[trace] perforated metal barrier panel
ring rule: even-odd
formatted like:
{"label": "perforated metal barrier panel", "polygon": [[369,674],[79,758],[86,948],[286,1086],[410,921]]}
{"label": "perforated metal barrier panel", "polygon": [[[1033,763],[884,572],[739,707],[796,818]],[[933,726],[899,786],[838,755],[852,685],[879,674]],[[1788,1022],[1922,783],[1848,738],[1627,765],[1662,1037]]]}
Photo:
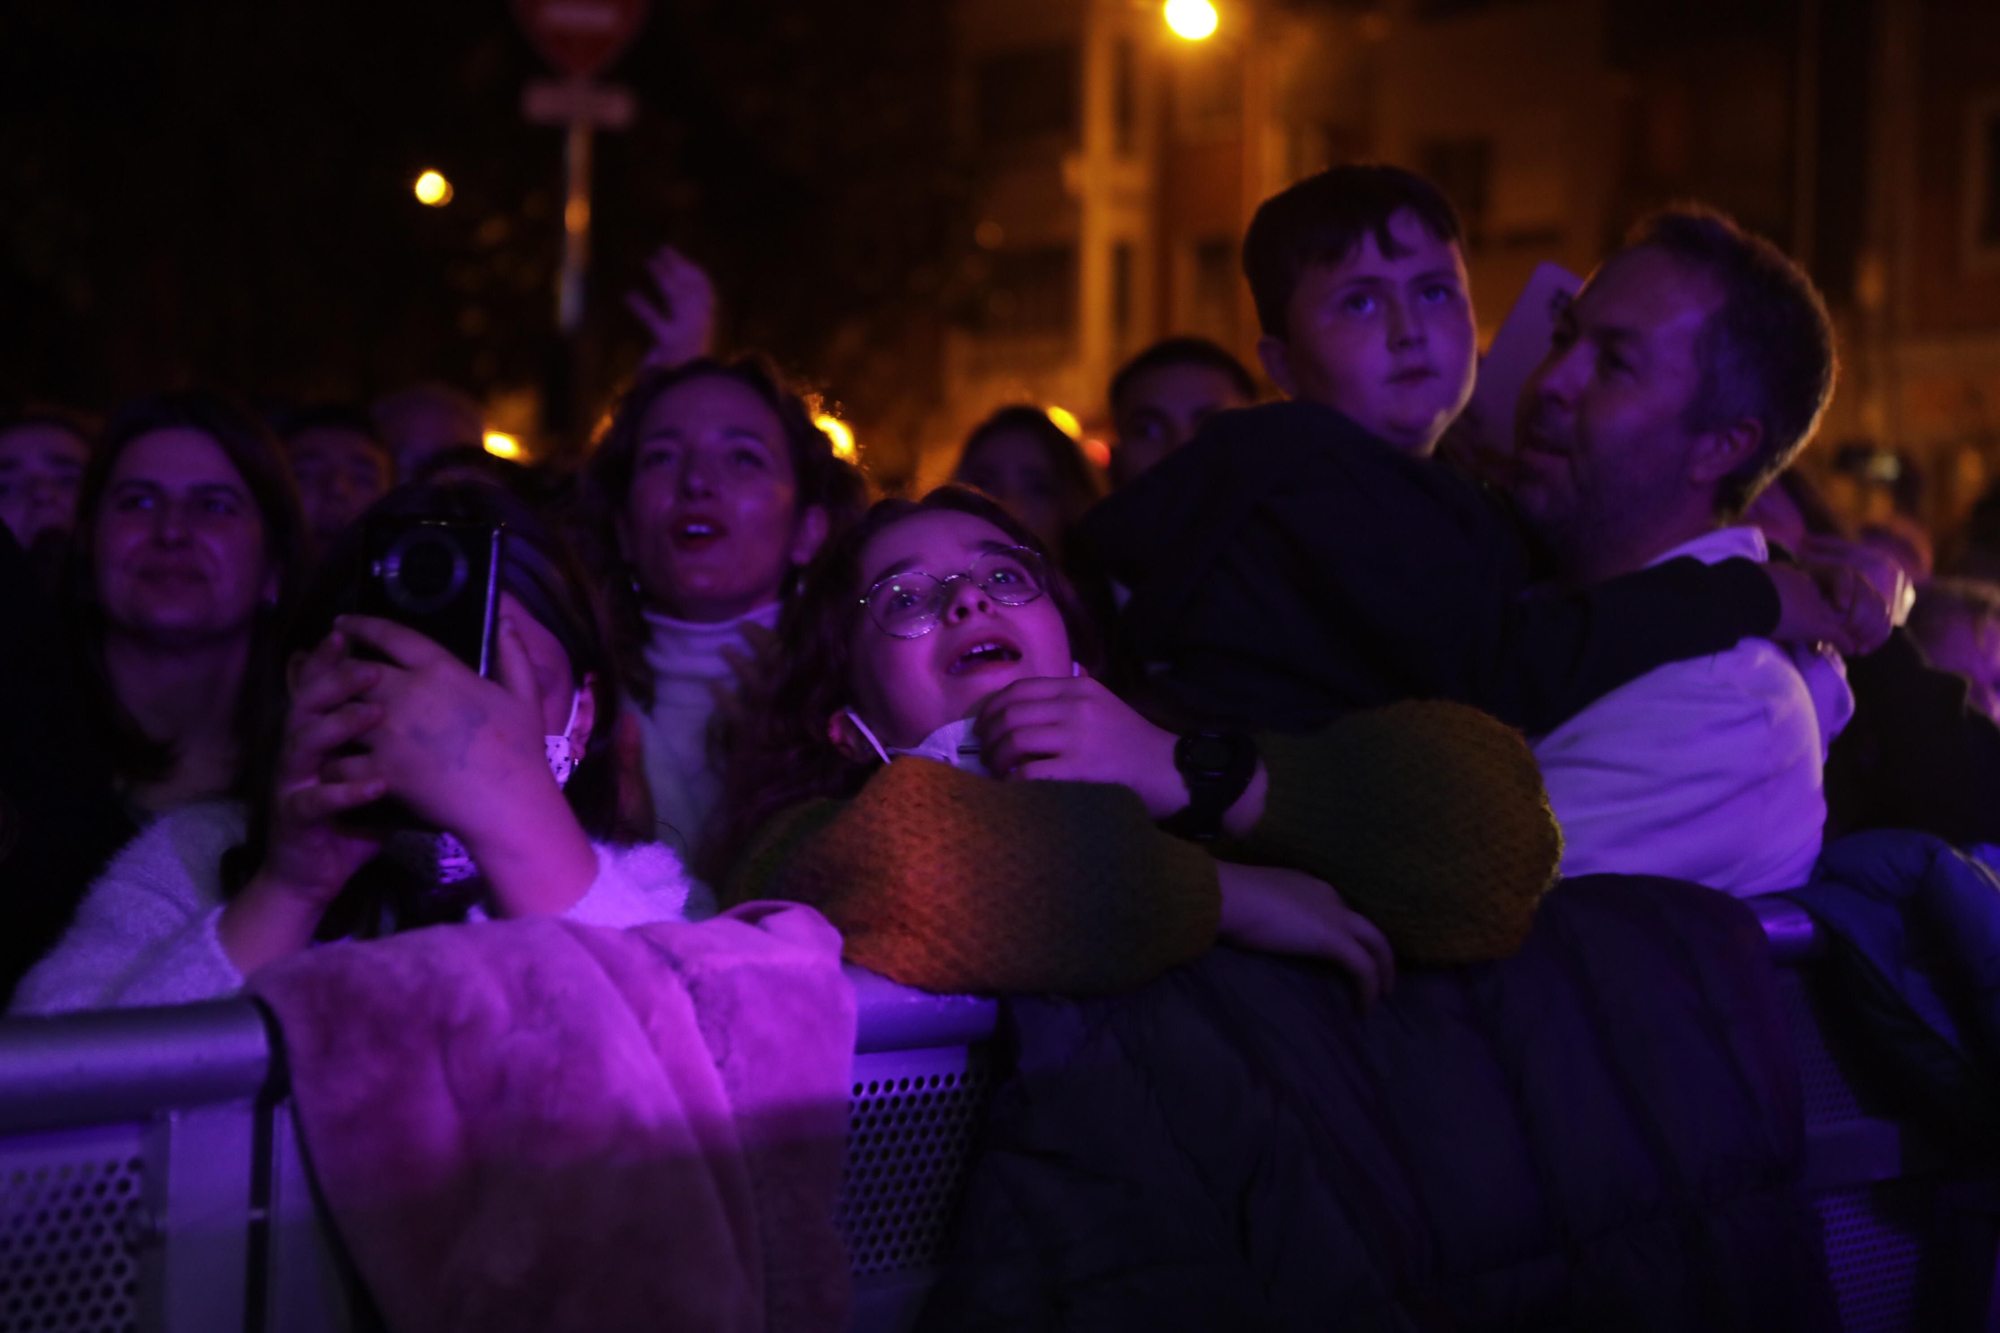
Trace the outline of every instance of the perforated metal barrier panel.
{"label": "perforated metal barrier panel", "polygon": [[11,1138],[0,1143],[0,1333],[42,1333],[48,1329],[77,1333],[126,1333],[139,1327],[140,1267],[146,1176],[139,1126],[126,1125]]}
{"label": "perforated metal barrier panel", "polygon": [[855,1061],[847,1160],[835,1216],[856,1278],[933,1266],[940,1261],[950,1233],[990,1075],[981,1052],[963,1047],[861,1055]]}

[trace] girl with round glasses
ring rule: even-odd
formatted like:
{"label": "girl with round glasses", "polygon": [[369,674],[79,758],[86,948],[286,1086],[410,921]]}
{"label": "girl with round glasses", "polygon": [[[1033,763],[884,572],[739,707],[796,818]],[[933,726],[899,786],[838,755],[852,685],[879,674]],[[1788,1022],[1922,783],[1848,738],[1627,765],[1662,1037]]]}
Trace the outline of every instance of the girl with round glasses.
{"label": "girl with round glasses", "polygon": [[1096,651],[1077,597],[1021,524],[977,492],[947,486],[919,502],[884,500],[822,555],[781,626],[783,668],[754,705],[723,796],[721,836],[734,865],[724,898],[779,897],[812,903],[844,931],[847,958],[909,985],[949,992],[1121,990],[1199,955],[1215,941],[1326,958],[1351,972],[1366,1002],[1392,983],[1395,955],[1446,962],[1501,956],[1517,947],[1559,860],[1560,840],[1526,744],[1499,723],[1458,705],[1412,704],[1356,715],[1315,738],[1260,737],[1207,845],[1167,832],[1192,811],[1203,774],[1186,763],[1187,740],[1146,720],[1091,677]]}

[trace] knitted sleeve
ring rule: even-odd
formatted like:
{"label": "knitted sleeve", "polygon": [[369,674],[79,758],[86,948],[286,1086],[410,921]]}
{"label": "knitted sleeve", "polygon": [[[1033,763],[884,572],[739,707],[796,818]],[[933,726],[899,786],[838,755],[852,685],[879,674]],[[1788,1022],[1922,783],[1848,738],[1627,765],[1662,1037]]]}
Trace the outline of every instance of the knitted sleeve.
{"label": "knitted sleeve", "polygon": [[904,758],[879,771],[851,803],[819,802],[779,817],[725,889],[726,904],[767,896],[812,904],[842,931],[847,959],[907,985],[944,993],[1056,992],[1078,994],[1124,990],[1198,956],[1212,944],[1221,910],[1215,866],[1204,851],[1158,831],[1135,794],[1121,786],[1067,782],[1000,782],[923,759]]}
{"label": "knitted sleeve", "polygon": [[1248,838],[1216,847],[1218,859],[1287,866],[1326,880],[1357,911],[1377,925],[1400,955],[1416,961],[1454,963],[1506,957],[1524,941],[1540,898],[1555,881],[1563,840],[1532,753],[1520,734],[1473,708],[1443,701],[1411,701],[1351,714],[1311,737],[1258,736],[1269,778],[1264,816]]}

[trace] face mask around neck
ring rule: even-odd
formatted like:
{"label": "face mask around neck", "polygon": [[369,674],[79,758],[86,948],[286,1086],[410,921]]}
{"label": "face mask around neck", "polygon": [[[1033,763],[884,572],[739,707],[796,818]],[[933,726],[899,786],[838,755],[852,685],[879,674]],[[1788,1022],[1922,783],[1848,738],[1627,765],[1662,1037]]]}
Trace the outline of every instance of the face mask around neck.
{"label": "face mask around neck", "polygon": [[[391,857],[429,881],[441,885],[460,883],[477,875],[478,869],[462,842],[449,832],[430,833],[414,830],[404,830],[391,835],[385,849]],[[580,759],[583,746],[571,739],[584,688],[577,690],[562,734],[544,736],[546,762],[559,788],[565,787]]]}
{"label": "face mask around neck", "polygon": [[[993,776],[984,764],[979,741],[974,731],[975,719],[969,717],[950,722],[928,734],[917,746],[904,748],[885,747],[853,709],[847,709],[843,712],[861,733],[886,765],[894,756],[906,755],[930,759],[983,776]],[[1072,676],[1081,676],[1083,672],[1080,663],[1072,663]]]}

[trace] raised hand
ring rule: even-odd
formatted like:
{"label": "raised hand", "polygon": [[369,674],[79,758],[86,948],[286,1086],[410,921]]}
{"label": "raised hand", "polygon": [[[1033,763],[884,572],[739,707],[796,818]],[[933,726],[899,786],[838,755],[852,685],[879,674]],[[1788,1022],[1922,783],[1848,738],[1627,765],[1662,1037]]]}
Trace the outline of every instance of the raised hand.
{"label": "raised hand", "polygon": [[1155,819],[1170,816],[1188,804],[1188,790],[1174,764],[1175,735],[1149,722],[1099,682],[1086,677],[1038,677],[1018,680],[995,692],[982,704],[975,725],[988,771],[1010,779],[1052,779],[1122,784],[1138,793]]}
{"label": "raised hand", "polygon": [[627,306],[648,330],[653,342],[642,363],[648,367],[673,368],[708,354],[712,345],[715,301],[714,289],[705,271],[670,246],[664,246],[649,259],[647,267],[660,296],[656,304],[641,288],[626,293]]}
{"label": "raised hand", "polygon": [[355,872],[380,849],[383,833],[341,824],[340,816],[387,794],[387,784],[378,776],[328,777],[335,752],[357,740],[382,721],[383,706],[364,697],[380,683],[381,667],[350,657],[346,637],[336,631],[298,665],[272,797],[269,834],[263,862],[218,922],[218,940],[243,973],[308,946],[325,912]]}
{"label": "raised hand", "polygon": [[421,816],[458,837],[482,871],[501,915],[555,914],[569,909],[589,888],[597,873],[596,855],[548,768],[544,739],[547,713],[530,659],[514,620],[526,613],[505,594],[497,637],[498,680],[483,679],[429,637],[391,621],[359,616],[342,617],[338,625],[354,642],[367,644],[388,659],[367,698],[383,706],[380,721],[359,738],[365,753],[328,764],[328,778],[341,781],[377,780]]}
{"label": "raised hand", "polygon": [[1781,606],[1780,621],[1770,637],[1781,642],[1827,643],[1845,656],[1865,655],[1882,645],[1893,627],[1889,600],[1850,564],[1817,563],[1800,568],[1772,564],[1765,570],[1778,592]]}

